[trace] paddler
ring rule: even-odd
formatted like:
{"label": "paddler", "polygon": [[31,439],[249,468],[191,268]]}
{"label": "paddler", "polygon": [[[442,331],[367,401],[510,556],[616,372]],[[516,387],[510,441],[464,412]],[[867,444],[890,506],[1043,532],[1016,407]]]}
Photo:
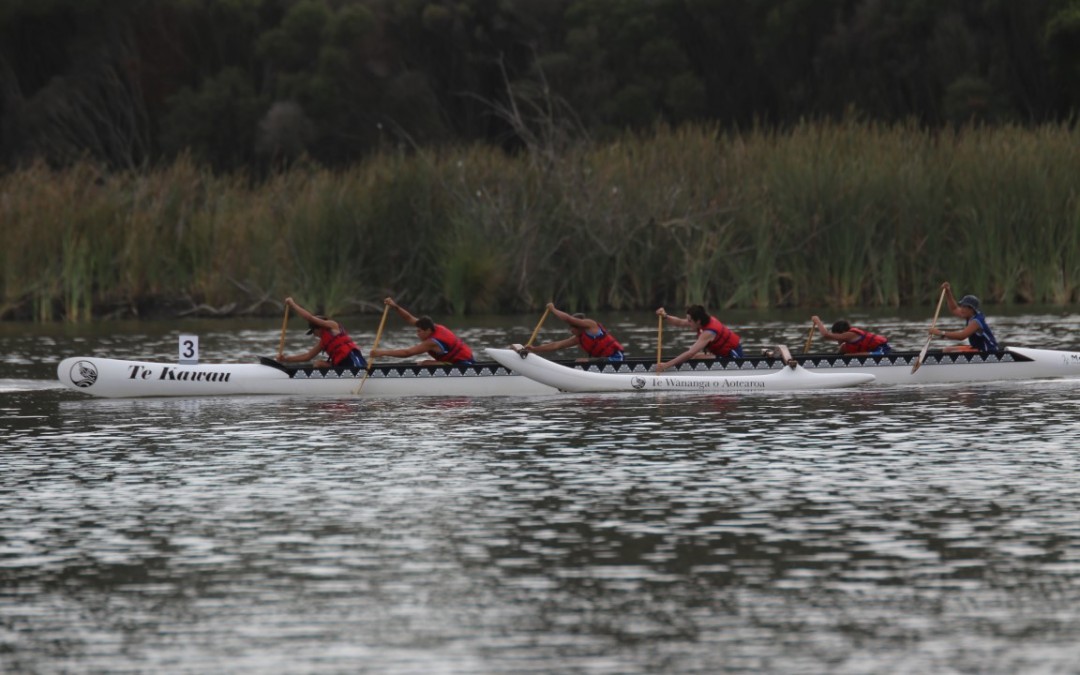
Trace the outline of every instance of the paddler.
{"label": "paddler", "polygon": [[308,323],[309,328],[306,334],[318,336],[318,342],[305,354],[287,355],[281,357],[280,362],[305,362],[313,359],[321,352],[326,352],[329,360],[316,360],[313,364],[315,368],[344,367],[356,369],[366,368],[367,364],[360,349],[338,322],[323,316],[313,314],[295,302],[292,297],[286,297],[285,304]]}
{"label": "paddler", "polygon": [[[531,352],[551,352],[571,347],[578,346],[591,358],[611,362],[621,362],[625,359],[623,346],[599,323],[581,313],[569,314],[559,309],[550,301],[547,305],[548,311],[568,325],[572,336],[564,339],[534,346],[526,346],[525,349]],[[583,361],[588,359],[578,359]]]}
{"label": "paddler", "polygon": [[372,358],[386,356],[404,358],[425,353],[429,355],[431,359],[420,361],[418,365],[470,364],[474,362],[472,352],[468,345],[443,325],[437,324],[428,316],[415,317],[406,309],[396,303],[392,297],[386,297],[383,302],[394,309],[403,320],[416,328],[416,334],[420,342],[412,347],[397,349],[373,349],[370,353]]}
{"label": "paddler", "polygon": [[657,365],[657,372],[671,368],[691,359],[704,357],[743,358],[740,337],[715,317],[709,314],[703,305],[697,304],[688,306],[685,320],[668,314],[663,307],[657,309],[656,314],[669,323],[677,326],[696,329],[699,337],[690,348],[675,358]]}
{"label": "paddler", "polygon": [[863,329],[854,327],[846,320],[840,320],[834,323],[829,331],[819,317],[815,315],[811,317],[812,323],[824,338],[838,342],[840,354],[883,355],[890,353],[891,349],[887,337],[869,332]]}
{"label": "paddler", "polygon": [[949,331],[934,327],[929,330],[930,335],[941,337],[952,340],[968,340],[968,346],[960,345],[945,347],[944,351],[948,352],[976,350],[982,352],[997,352],[999,348],[993,333],[989,327],[985,315],[981,312],[979,299],[973,295],[965,295],[958,302],[954,297],[950,283],[946,281],[942,284],[951,314],[965,320],[965,325],[961,330]]}

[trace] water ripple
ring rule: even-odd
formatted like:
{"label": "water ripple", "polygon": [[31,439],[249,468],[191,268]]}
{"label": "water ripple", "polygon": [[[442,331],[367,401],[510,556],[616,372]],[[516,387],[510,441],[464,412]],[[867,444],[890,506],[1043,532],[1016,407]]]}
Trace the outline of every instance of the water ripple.
{"label": "water ripple", "polygon": [[[516,399],[326,401],[268,397],[184,400],[91,400],[50,388],[2,393],[4,437],[0,471],[0,671],[64,671],[486,673],[535,672],[645,673],[784,672],[1069,672],[1080,660],[1080,455],[1080,407],[1074,382],[908,388],[769,397],[679,396],[558,396]],[[237,352],[266,337],[260,333],[230,343]]]}

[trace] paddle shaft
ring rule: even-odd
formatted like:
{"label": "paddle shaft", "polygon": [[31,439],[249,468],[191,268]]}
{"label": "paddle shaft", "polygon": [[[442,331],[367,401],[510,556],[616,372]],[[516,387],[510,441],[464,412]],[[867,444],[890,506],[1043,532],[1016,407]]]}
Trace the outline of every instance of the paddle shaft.
{"label": "paddle shaft", "polygon": [[664,315],[658,315],[658,335],[657,358],[657,373],[659,373],[659,367],[662,361],[662,339]]}
{"label": "paddle shaft", "polygon": [[[926,356],[933,336],[928,334],[926,342],[914,364],[911,373],[913,374],[918,370]],[[947,289],[943,288],[939,298],[930,329],[931,330],[936,327],[936,322],[939,316],[940,312]]]}
{"label": "paddle shaft", "polygon": [[368,364],[364,376],[353,395],[359,395],[371,372],[374,364],[374,357],[371,352],[377,349],[386,321],[390,305],[384,305],[384,309],[373,345],[369,354]]}
{"label": "paddle shaft", "polygon": [[284,316],[282,326],[277,357],[278,362],[282,359],[284,352],[284,347],[289,314],[289,305],[286,303],[284,310]]}
{"label": "paddle shaft", "polygon": [[804,347],[803,354],[808,353],[812,342],[815,330],[815,325],[814,327],[813,322],[810,327],[806,341]]}
{"label": "paddle shaft", "polygon": [[525,346],[528,347],[532,345],[536,338],[544,322],[550,311],[550,305],[545,310],[535,328],[530,338]]}

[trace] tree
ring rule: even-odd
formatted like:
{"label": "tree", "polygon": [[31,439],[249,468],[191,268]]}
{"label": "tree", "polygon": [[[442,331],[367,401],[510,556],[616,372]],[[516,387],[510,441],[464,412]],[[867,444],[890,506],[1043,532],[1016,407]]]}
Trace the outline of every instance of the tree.
{"label": "tree", "polygon": [[45,5],[16,3],[0,15],[0,35],[4,47],[0,51],[0,67],[4,139],[0,159],[11,162],[39,157],[54,165],[64,165],[88,156],[107,165],[130,168],[143,164],[151,154],[150,123],[141,88],[141,64],[130,19],[137,2],[93,3],[59,1]]}
{"label": "tree", "polygon": [[1059,84],[1058,89],[1062,97],[1060,103],[1066,110],[1075,111],[1080,105],[1080,0],[1060,0],[1055,6],[1045,26],[1043,37],[1050,62]]}
{"label": "tree", "polygon": [[188,150],[196,157],[219,169],[233,169],[250,164],[255,156],[256,131],[263,111],[267,106],[254,90],[250,80],[241,69],[231,67],[224,69],[197,89],[185,88],[169,99],[169,111],[162,120],[161,145],[167,156],[175,156]]}

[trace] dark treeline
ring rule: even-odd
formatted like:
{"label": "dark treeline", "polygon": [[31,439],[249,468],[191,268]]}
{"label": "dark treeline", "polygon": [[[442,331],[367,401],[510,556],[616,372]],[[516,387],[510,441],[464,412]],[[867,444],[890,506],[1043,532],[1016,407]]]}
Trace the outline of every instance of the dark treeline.
{"label": "dark treeline", "polygon": [[509,0],[7,0],[0,5],[0,162],[9,169],[39,158],[56,167],[87,159],[108,167],[129,169],[170,162],[185,152],[220,171],[274,167],[304,155],[326,166],[345,166],[386,147],[486,141],[512,149],[531,137],[605,140],[625,131],[708,120],[737,130],[759,125],[786,128],[799,120],[860,117],[886,123],[912,120],[929,127],[974,122],[1032,125],[1070,120],[1080,97],[1080,1],[1061,0]]}

